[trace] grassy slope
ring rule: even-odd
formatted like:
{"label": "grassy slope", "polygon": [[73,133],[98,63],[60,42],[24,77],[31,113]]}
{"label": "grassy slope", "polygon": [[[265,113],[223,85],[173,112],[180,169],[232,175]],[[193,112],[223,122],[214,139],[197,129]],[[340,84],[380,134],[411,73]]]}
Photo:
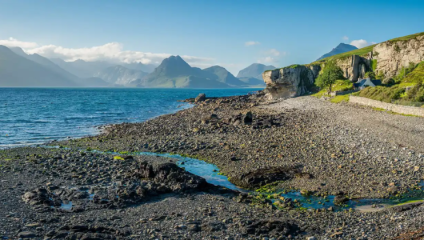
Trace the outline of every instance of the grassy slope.
{"label": "grassy slope", "polygon": [[[404,76],[404,69],[401,70],[398,76],[394,77],[397,81],[395,85],[391,86],[379,86],[372,88],[366,88],[357,93],[355,95],[372,99],[390,103],[393,100],[395,100],[402,104],[402,103],[407,104],[411,102],[423,102],[424,94],[424,86],[415,86],[418,84],[424,84],[424,62],[420,62],[422,63],[417,64],[414,69],[410,72]],[[411,87],[413,88],[406,93],[406,87]]]}
{"label": "grassy slope", "polygon": [[[345,91],[350,90],[353,88],[353,84],[351,81],[347,80],[337,80],[335,84],[332,87],[332,91]],[[327,94],[328,90],[326,89],[322,89],[317,93],[313,94],[313,96],[320,97],[321,97]]]}

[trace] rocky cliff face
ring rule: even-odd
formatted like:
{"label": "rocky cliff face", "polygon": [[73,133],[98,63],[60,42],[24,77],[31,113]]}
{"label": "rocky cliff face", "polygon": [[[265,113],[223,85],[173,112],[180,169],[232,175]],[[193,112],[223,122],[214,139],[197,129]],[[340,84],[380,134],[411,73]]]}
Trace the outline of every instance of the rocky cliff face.
{"label": "rocky cliff face", "polygon": [[342,69],[345,78],[350,80],[354,82],[361,78],[364,78],[366,72],[371,70],[371,64],[372,54],[370,54],[366,57],[363,57],[356,55],[351,56],[346,58],[337,60],[336,62],[338,66]]}
{"label": "rocky cliff face", "polygon": [[270,99],[288,98],[302,95],[307,93],[309,88],[313,86],[315,79],[317,75],[319,66],[313,66],[309,67],[301,65],[297,65],[295,66],[291,66],[284,68],[267,71],[263,73],[263,78],[267,86],[266,91],[267,97]]}
{"label": "rocky cliff face", "polygon": [[[411,63],[415,64],[424,61],[424,35],[412,36],[403,37],[408,40],[397,39],[391,40],[378,44],[368,53],[361,56],[354,55],[336,58],[336,64],[342,69],[345,78],[355,82],[359,79],[364,78],[366,72],[373,71],[372,66],[372,61],[377,61],[376,69],[374,69],[375,74],[383,73],[386,78],[390,78],[398,74],[402,67],[407,67]],[[264,72],[262,77],[267,85],[266,91],[269,99],[273,99],[294,97],[302,95],[308,92],[308,88],[313,85],[315,80],[321,70],[325,65],[325,60],[317,64],[307,65],[296,65]]]}
{"label": "rocky cliff face", "polygon": [[385,76],[385,78],[389,78],[394,76],[398,74],[402,67],[408,66],[410,62],[416,64],[424,60],[424,36],[418,36],[418,37],[405,41],[387,41],[379,44],[374,47],[373,52],[374,57],[377,61],[376,73],[382,72]]}

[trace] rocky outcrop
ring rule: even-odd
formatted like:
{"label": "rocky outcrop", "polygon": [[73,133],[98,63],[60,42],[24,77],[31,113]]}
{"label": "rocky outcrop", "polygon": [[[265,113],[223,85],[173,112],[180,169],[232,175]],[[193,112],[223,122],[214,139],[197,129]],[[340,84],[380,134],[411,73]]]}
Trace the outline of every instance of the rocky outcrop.
{"label": "rocky outcrop", "polygon": [[267,71],[263,73],[263,78],[267,86],[266,90],[266,94],[269,99],[278,99],[282,98],[284,99],[299,96],[305,94],[309,92],[309,88],[313,86],[315,79],[319,72],[318,68],[321,68],[318,66],[313,66],[309,67],[302,65],[296,65],[278,69]]}
{"label": "rocky outcrop", "polygon": [[[398,74],[402,67],[407,67],[411,63],[415,64],[424,61],[424,35],[410,36],[404,37],[404,39],[411,38],[407,40],[397,39],[391,40],[378,44],[368,53],[360,56],[356,55],[336,58],[336,64],[342,69],[345,78],[355,82],[364,77],[366,72],[373,71],[377,74],[383,74],[385,80]],[[321,70],[325,65],[325,60],[319,64],[303,65],[294,65],[279,69],[263,72],[263,79],[267,85],[266,92],[268,99],[275,99],[295,97],[307,93],[310,87],[314,85],[315,80]],[[377,63],[375,70],[372,66],[373,61]]]}
{"label": "rocky outcrop", "polygon": [[369,71],[371,71],[371,66],[372,52],[365,57],[362,57],[357,55],[353,55],[346,58],[338,59],[335,63],[342,69],[345,78],[355,82],[359,79],[365,77],[365,73]]}
{"label": "rocky outcrop", "polygon": [[374,59],[377,60],[377,64],[376,73],[383,73],[385,76],[385,78],[390,78],[398,74],[402,67],[407,67],[411,63],[416,64],[424,60],[424,35],[404,41],[387,41],[376,45],[373,50]]}
{"label": "rocky outcrop", "polygon": [[[307,65],[296,65],[264,72],[263,74],[263,78],[267,86],[266,93],[268,99],[284,99],[303,95],[309,92],[310,88],[314,86],[315,79],[317,78],[321,70],[325,65],[325,62],[321,65],[317,64]],[[360,78],[364,78],[366,72],[371,70],[371,64],[372,54],[367,55],[369,56],[363,57],[355,55],[341,59],[336,60],[337,65],[343,70],[344,77],[354,82],[355,82]]]}

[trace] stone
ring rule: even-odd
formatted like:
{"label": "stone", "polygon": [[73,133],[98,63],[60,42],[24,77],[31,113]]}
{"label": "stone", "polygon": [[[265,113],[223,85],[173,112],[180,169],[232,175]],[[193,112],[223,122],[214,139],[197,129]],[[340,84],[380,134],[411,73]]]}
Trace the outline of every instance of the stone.
{"label": "stone", "polygon": [[250,112],[248,112],[244,115],[243,120],[244,124],[249,125],[251,125],[253,121],[253,117],[252,112],[248,111]]}
{"label": "stone", "polygon": [[316,71],[315,68],[320,68],[319,64],[311,67],[311,68],[301,65],[297,65],[273,70],[265,71],[262,75],[265,82],[267,86],[265,90],[265,95],[269,100],[276,99],[285,99],[302,95],[306,94],[313,85],[316,77],[314,73],[320,70]]}
{"label": "stone", "polygon": [[206,99],[206,95],[204,93],[200,93],[195,99],[195,101],[196,103],[205,101]]}
{"label": "stone", "polygon": [[25,232],[20,232],[18,235],[19,238],[34,238],[38,236],[34,233],[29,231],[23,231]]}

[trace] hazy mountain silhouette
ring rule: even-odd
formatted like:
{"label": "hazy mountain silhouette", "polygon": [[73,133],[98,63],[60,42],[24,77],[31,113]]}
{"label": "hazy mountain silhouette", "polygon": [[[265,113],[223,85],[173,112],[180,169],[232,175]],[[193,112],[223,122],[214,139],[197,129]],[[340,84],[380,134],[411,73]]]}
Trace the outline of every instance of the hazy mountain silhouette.
{"label": "hazy mountain silhouette", "polygon": [[[44,86],[59,87],[69,87],[78,86],[78,84],[68,77],[61,74],[47,66],[30,60],[23,56],[17,54],[10,49],[4,46],[0,46],[0,86],[15,87],[40,87]],[[38,56],[33,57],[38,59]],[[41,59],[40,62],[44,60]]]}
{"label": "hazy mountain silhouette", "polygon": [[95,76],[100,78],[111,84],[114,84],[124,86],[134,86],[136,81],[141,81],[143,77],[144,77],[149,74],[148,73],[138,70],[131,69],[118,65],[117,66],[109,67],[97,73]]}
{"label": "hazy mountain silhouette", "polygon": [[347,44],[343,43],[341,43],[335,48],[334,48],[329,52],[325,54],[316,60],[318,60],[323,59],[327,57],[328,57],[342,53],[347,52],[358,49],[358,48],[352,45]]}
{"label": "hazy mountain silhouette", "polygon": [[226,88],[231,87],[227,84],[219,81],[219,77],[212,72],[208,71],[201,70],[200,68],[192,67],[188,64],[179,56],[171,56],[171,57],[164,59],[160,65],[151,73],[142,80],[137,82],[137,86],[142,87],[151,87],[174,88]]}

